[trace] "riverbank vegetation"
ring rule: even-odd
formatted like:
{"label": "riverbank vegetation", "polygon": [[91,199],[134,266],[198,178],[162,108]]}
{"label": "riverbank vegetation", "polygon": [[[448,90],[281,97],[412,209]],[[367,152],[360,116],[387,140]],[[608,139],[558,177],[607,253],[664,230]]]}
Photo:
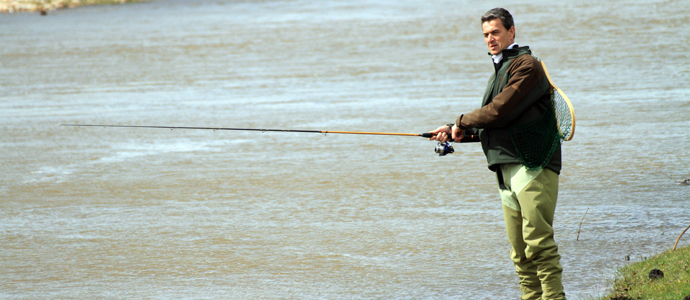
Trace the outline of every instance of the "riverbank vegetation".
{"label": "riverbank vegetation", "polygon": [[690,300],[690,246],[675,250],[670,250],[643,261],[631,264],[620,269],[613,284],[611,293],[600,300],[631,300],[635,299],[656,300]]}
{"label": "riverbank vegetation", "polygon": [[123,4],[129,2],[136,2],[147,1],[145,0],[0,0],[0,13],[28,12],[37,11],[45,12],[58,9],[79,7],[85,5],[108,4]]}

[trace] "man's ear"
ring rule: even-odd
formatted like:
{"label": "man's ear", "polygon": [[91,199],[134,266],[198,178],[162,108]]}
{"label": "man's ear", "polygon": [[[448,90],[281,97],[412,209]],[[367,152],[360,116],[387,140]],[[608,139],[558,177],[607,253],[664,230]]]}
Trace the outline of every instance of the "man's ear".
{"label": "man's ear", "polygon": [[516,30],[514,26],[512,26],[509,30],[509,32],[512,40],[513,39],[514,41],[515,36],[515,32]]}

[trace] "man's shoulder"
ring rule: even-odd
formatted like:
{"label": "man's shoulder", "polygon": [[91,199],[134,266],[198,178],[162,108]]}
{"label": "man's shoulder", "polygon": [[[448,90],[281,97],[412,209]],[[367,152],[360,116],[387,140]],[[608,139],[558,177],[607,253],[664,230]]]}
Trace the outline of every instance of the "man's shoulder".
{"label": "man's shoulder", "polygon": [[534,56],[530,53],[523,53],[513,59],[513,63],[525,64],[532,65],[540,65],[540,60]]}
{"label": "man's shoulder", "polygon": [[512,60],[510,65],[509,72],[519,70],[517,69],[524,70],[529,70],[541,73],[543,69],[540,60],[534,56],[530,53],[526,53],[516,57]]}

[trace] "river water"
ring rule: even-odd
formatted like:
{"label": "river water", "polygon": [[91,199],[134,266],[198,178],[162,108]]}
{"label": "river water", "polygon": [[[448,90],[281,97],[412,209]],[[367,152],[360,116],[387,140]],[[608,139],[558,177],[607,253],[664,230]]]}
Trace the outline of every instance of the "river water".
{"label": "river water", "polygon": [[[422,133],[454,120],[457,115],[477,107],[492,68],[478,19],[489,8],[505,4],[494,1],[289,1],[193,1],[171,0],[55,11],[44,17],[36,13],[0,15],[0,297],[6,299],[148,298],[223,299],[517,299],[519,292],[509,253],[496,185],[478,144],[455,145],[456,153],[441,158],[432,151],[435,144],[418,137],[195,130],[60,127],[61,123],[230,127]],[[553,79],[569,96],[576,108],[577,127],[574,139],[563,144],[564,163],[554,228],[565,268],[564,283],[569,299],[585,299],[602,294],[620,266],[669,250],[682,230],[690,223],[690,187],[676,182],[690,177],[690,42],[690,8],[684,0],[554,1],[517,1],[506,7],[515,15],[518,43],[529,46],[546,63]],[[678,244],[690,245],[687,235]]]}

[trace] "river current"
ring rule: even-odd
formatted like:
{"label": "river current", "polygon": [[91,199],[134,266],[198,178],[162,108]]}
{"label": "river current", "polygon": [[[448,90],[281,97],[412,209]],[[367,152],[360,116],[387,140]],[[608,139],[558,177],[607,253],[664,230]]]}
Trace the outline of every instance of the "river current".
{"label": "river current", "polygon": [[[564,286],[569,299],[585,299],[603,294],[619,267],[670,249],[681,231],[690,224],[690,187],[677,182],[690,177],[690,26],[690,8],[685,1],[513,1],[334,1],[201,1],[163,0],[123,5],[83,7],[69,10],[0,15],[0,299],[171,299],[518,299],[519,291],[511,261],[495,179],[478,144],[455,144],[456,153],[441,158],[432,151],[436,144],[419,137],[340,135],[336,134],[116,128],[60,127],[62,123],[226,127],[423,133],[455,120],[458,115],[478,107],[492,69],[478,18],[491,7],[504,6],[514,14],[517,31],[516,42],[530,46],[575,105],[577,124],[574,140],[563,143],[563,168],[554,226],[564,268]],[[687,234],[679,246],[690,245]]]}

